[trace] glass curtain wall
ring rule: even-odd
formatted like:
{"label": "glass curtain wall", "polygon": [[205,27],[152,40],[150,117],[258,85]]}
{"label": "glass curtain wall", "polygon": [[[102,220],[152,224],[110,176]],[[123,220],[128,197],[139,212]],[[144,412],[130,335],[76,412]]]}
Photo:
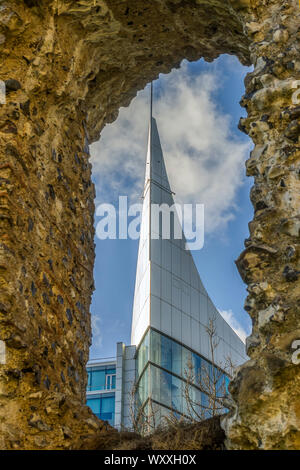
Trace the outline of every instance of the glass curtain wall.
{"label": "glass curtain wall", "polygon": [[[150,329],[147,333],[139,348],[137,355],[137,377],[138,381],[137,396],[137,407],[145,406],[150,397],[155,403],[158,420],[165,414],[170,414],[170,410],[181,415],[195,418],[201,414],[205,417],[210,417],[210,412],[206,408],[209,404],[208,395],[211,391],[212,384],[216,381],[216,392],[223,396],[228,386],[229,378],[211,363],[170,338],[154,330]],[[193,404],[193,410],[187,400],[187,382],[191,384],[188,388],[190,400]],[[200,381],[202,390],[207,391],[207,395],[200,391],[199,387]],[[167,408],[162,411],[161,406]]]}

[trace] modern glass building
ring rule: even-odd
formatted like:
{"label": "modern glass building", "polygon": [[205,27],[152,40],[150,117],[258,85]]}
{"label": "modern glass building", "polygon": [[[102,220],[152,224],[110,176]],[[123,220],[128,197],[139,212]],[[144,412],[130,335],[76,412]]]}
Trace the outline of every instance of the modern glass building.
{"label": "modern glass building", "polygon": [[[94,370],[90,372],[91,376],[88,391],[88,402],[99,416],[105,416],[106,404],[99,406],[89,398],[94,391],[93,386],[100,387],[112,386],[115,379],[115,414],[114,425],[118,428],[130,428],[132,424],[132,408],[137,415],[142,409],[143,419],[152,419],[155,415],[154,426],[161,424],[163,417],[172,413],[183,417],[192,414],[186,398],[187,371],[192,371],[194,379],[189,390],[197,407],[205,409],[205,416],[210,416],[206,406],[209,401],[208,395],[199,384],[211,377],[218,377],[217,387],[226,388],[229,380],[224,370],[225,359],[229,358],[236,367],[247,360],[244,344],[216,309],[204,287],[185,239],[177,212],[174,208],[174,201],[167,174],[155,119],[151,116],[150,120],[141,228],[138,256],[132,320],[131,341],[132,346],[126,346],[122,343],[118,343],[115,365],[116,379],[109,368],[93,379]],[[213,319],[218,341],[212,355],[207,327]],[[164,228],[164,221],[171,215],[171,229],[167,237]],[[160,207],[158,219],[154,213],[153,204]],[[134,404],[132,400],[132,389],[136,390]],[[104,392],[112,395],[112,388]],[[102,400],[103,391],[97,390]],[[195,408],[192,412],[198,414]]]}
{"label": "modern glass building", "polygon": [[[208,404],[208,394],[215,393],[221,397],[227,389],[229,382],[229,377],[221,370],[195,352],[167,336],[151,328],[147,332],[137,351],[136,360],[137,408],[140,409],[148,406],[151,399],[151,413],[153,421],[152,428],[156,423],[160,423],[163,416],[173,414],[179,417],[196,419],[200,417],[207,418],[211,416]],[[188,395],[193,407],[186,401],[186,388],[188,387]],[[205,379],[205,383],[200,384],[201,380]],[[215,379],[212,377],[215,368]]]}

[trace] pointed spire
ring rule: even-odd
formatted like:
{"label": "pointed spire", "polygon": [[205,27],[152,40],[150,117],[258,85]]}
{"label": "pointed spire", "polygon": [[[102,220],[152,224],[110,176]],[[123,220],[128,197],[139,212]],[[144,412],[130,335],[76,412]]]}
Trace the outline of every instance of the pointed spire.
{"label": "pointed spire", "polygon": [[149,125],[148,146],[145,179],[144,196],[147,189],[149,183],[153,183],[169,192],[171,192],[170,186],[167,175],[164,159],[159,136],[157,126],[156,120],[153,116],[153,84],[151,81],[150,90],[150,120]]}

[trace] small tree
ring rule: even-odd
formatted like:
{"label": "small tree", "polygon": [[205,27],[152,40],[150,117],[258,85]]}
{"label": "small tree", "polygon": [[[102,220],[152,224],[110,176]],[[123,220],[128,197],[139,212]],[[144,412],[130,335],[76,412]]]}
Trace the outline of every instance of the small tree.
{"label": "small tree", "polygon": [[143,435],[151,433],[156,427],[156,413],[153,401],[150,396],[145,405],[137,405],[137,398],[138,384],[134,383],[131,390],[130,395],[130,415],[132,426],[133,431]]}

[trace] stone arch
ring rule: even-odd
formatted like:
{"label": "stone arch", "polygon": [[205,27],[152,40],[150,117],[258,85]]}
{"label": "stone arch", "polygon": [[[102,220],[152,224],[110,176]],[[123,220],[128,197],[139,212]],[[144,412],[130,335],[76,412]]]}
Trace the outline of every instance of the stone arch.
{"label": "stone arch", "polygon": [[135,93],[161,72],[167,72],[184,58],[213,60],[222,53],[235,54],[243,64],[254,64],[255,70],[246,77],[246,93],[242,101],[248,112],[248,118],[241,120],[240,128],[252,137],[255,147],[247,164],[247,172],[256,179],[250,196],[256,211],[245,249],[236,263],[249,291],[245,307],[253,321],[253,331],[247,345],[251,360],[241,368],[231,386],[234,409],[224,422],[229,448],[299,448],[299,366],[291,362],[291,343],[300,337],[299,318],[299,155],[299,106],[291,99],[300,76],[299,47],[299,8],[297,0],[158,0],[147,2],[140,0],[113,1],[95,0],[12,0],[2,3],[0,15],[0,32],[1,80],[5,82],[6,104],[0,106],[1,189],[0,198],[1,243],[0,248],[0,337],[5,355],[0,366],[1,425],[0,444],[2,449],[21,448],[77,448],[85,435],[98,435],[105,440],[106,427],[95,418],[84,405],[86,378],[85,367],[90,339],[89,305],[93,287],[93,206],[94,189],[91,183],[88,144],[97,139],[103,126],[116,118],[120,106],[128,105]]}

